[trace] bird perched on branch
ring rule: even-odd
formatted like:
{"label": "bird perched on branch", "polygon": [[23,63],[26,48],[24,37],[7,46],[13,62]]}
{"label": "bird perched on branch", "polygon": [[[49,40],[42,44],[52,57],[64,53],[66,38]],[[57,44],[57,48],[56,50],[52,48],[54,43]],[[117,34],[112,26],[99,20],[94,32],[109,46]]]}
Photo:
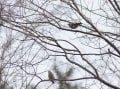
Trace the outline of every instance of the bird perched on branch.
{"label": "bird perched on branch", "polygon": [[82,23],[81,22],[79,23],[68,22],[70,23],[68,24],[70,28],[74,29],[81,25]]}
{"label": "bird perched on branch", "polygon": [[54,83],[54,80],[55,78],[52,72],[50,71],[48,71],[48,77],[51,82]]}

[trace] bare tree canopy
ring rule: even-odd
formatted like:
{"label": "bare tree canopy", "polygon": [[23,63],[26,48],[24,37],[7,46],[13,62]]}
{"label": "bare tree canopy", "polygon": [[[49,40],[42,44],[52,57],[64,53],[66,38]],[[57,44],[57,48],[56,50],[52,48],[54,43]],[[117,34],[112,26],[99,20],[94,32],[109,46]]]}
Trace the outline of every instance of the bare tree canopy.
{"label": "bare tree canopy", "polygon": [[[4,85],[8,85],[12,88],[19,89],[29,89],[30,86],[33,85],[31,89],[38,89],[36,88],[45,89],[58,89],[58,83],[63,82],[63,83],[68,82],[77,85],[81,85],[79,89],[83,88],[84,89],[120,89],[120,44],[120,0],[0,0],[0,34],[1,42],[0,46],[1,50],[0,57],[1,57],[0,64],[0,86]],[[59,68],[64,74],[60,76],[66,75],[70,76],[67,72],[72,66],[73,73],[72,71],[72,76],[60,79],[56,77],[51,81],[55,80],[52,85],[48,76],[48,71],[54,71],[54,66],[56,63],[56,68]],[[67,87],[63,89],[68,89]]]}

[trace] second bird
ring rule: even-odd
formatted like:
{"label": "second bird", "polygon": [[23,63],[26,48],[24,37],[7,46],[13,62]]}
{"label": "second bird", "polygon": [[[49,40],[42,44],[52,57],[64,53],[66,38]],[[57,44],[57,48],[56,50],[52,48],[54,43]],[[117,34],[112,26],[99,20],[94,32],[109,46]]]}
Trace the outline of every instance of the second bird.
{"label": "second bird", "polygon": [[48,71],[48,75],[49,79],[53,84],[54,82],[54,80],[55,78],[52,72],[50,71]]}

